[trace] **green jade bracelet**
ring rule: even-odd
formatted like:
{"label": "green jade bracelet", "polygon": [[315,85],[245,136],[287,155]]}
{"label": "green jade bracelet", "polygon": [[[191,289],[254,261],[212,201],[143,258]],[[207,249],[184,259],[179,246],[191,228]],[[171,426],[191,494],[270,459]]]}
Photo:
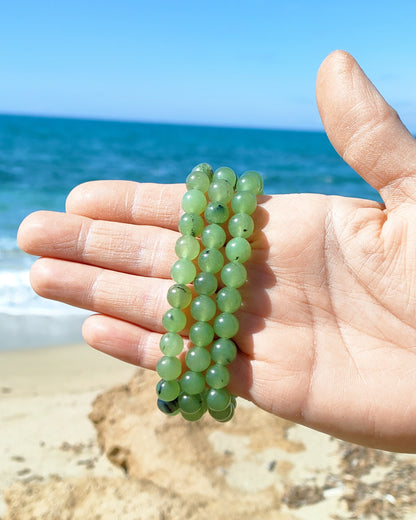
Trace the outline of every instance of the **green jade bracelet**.
{"label": "green jade bracelet", "polygon": [[[193,168],[186,180],[187,191],[182,200],[183,214],[179,222],[179,230],[182,235],[175,244],[175,251],[178,257],[171,270],[171,276],[176,283],[169,288],[167,298],[171,307],[163,317],[163,325],[167,332],[161,337],[160,348],[163,355],[157,365],[157,372],[161,378],[156,387],[158,409],[169,416],[181,413],[186,420],[197,421],[207,412],[220,423],[232,419],[236,405],[236,400],[227,389],[230,377],[227,367],[237,356],[237,347],[232,339],[238,331],[239,323],[234,314],[241,306],[242,299],[238,289],[247,281],[247,272],[243,264],[248,260],[251,254],[251,247],[248,239],[255,229],[251,215],[257,207],[257,195],[263,193],[263,180],[257,172],[249,171],[238,178],[232,169],[223,166],[214,172],[209,164],[202,163]],[[187,319],[184,310],[189,306],[194,322],[188,331],[191,345],[185,357],[186,371],[182,374],[182,364],[178,357],[183,352],[184,342],[179,333],[185,328]],[[226,243],[226,225],[231,239]],[[193,284],[193,292],[189,289],[188,284]],[[218,278],[222,287],[218,291]],[[200,252],[201,242],[205,249]],[[195,260],[200,271],[195,266]],[[202,215],[207,223],[206,227]]]}

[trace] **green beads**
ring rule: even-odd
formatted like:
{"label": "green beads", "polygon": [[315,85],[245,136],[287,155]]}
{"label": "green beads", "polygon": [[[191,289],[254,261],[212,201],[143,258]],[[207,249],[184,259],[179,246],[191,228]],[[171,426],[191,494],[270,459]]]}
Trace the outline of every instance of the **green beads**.
{"label": "green beads", "polygon": [[[214,171],[208,163],[200,163],[192,169],[186,180],[187,191],[182,198],[182,215],[177,226],[181,235],[175,243],[175,251],[178,258],[171,267],[171,276],[175,283],[168,289],[167,300],[171,308],[163,315],[162,322],[166,332],[160,339],[161,358],[158,362],[156,369],[161,379],[156,386],[157,406],[165,414],[169,416],[180,414],[185,420],[193,422],[198,420],[208,411],[210,416],[218,422],[226,422],[232,418],[236,407],[236,401],[227,388],[230,381],[230,372],[227,366],[235,360],[238,350],[233,339],[239,330],[239,322],[235,314],[243,303],[238,289],[247,281],[247,271],[243,264],[249,260],[251,253],[250,237],[254,230],[253,214],[257,205],[256,195],[263,193],[263,182],[259,174],[253,171],[246,171],[239,179],[231,168],[221,167]],[[190,345],[184,357],[179,360],[184,348],[184,341],[180,333],[187,325],[187,315],[193,320],[188,324]],[[222,285],[218,290],[218,279]]]}
{"label": "green beads", "polygon": [[201,270],[205,272],[215,273],[219,272],[222,268],[224,264],[224,258],[222,253],[218,249],[214,248],[208,248],[203,250],[200,254],[198,258],[198,264]]}
{"label": "green beads", "polygon": [[201,234],[204,227],[204,223],[202,217],[196,213],[193,212],[189,213],[184,213],[180,218],[178,226],[180,232],[184,235],[189,235],[195,237],[199,236]]}
{"label": "green beads", "polygon": [[182,309],[187,307],[191,302],[192,298],[192,294],[190,289],[186,285],[178,283],[170,287],[167,294],[167,299],[170,305],[175,308]]}
{"label": "green beads", "polygon": [[198,255],[200,251],[200,245],[198,239],[191,235],[182,235],[177,241],[175,245],[175,251],[179,259],[180,258],[186,258],[190,260],[195,259]]}
{"label": "green beads", "polygon": [[194,288],[197,293],[201,295],[203,294],[209,296],[215,293],[217,289],[218,285],[217,279],[213,273],[209,272],[200,272],[196,277],[194,281]]}
{"label": "green beads", "polygon": [[204,211],[207,204],[206,198],[203,192],[197,189],[191,189],[185,193],[182,199],[182,207],[185,212],[200,214]]}

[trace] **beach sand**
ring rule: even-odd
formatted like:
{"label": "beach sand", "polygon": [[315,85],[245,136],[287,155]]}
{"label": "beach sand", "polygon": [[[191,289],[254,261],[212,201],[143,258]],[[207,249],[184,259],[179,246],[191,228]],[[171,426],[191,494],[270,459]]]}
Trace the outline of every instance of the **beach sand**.
{"label": "beach sand", "polygon": [[117,361],[80,344],[71,346],[0,353],[0,520],[173,520],[179,519],[242,520],[255,519],[298,520],[368,518],[373,519],[416,518],[416,457],[362,448],[277,418],[241,400],[232,422],[220,425],[207,416],[197,423],[187,423],[179,417],[167,418],[156,410],[154,387],[157,375]]}

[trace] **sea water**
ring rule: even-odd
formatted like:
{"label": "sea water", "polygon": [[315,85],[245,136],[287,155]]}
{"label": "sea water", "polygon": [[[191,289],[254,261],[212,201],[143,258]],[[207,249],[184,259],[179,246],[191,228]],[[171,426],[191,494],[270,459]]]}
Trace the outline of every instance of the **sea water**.
{"label": "sea water", "polygon": [[0,119],[0,350],[32,347],[73,342],[81,339],[81,324],[87,315],[86,311],[38,297],[31,288],[29,278],[30,267],[35,259],[19,250],[16,241],[16,235],[19,224],[30,212],[41,209],[63,211],[66,197],[72,188],[82,182],[100,179],[122,179],[143,182],[182,183],[192,167],[201,162],[208,162],[215,168],[224,165],[230,166],[239,174],[249,169],[258,170],[265,178],[265,193],[311,192],[373,199],[378,200],[378,196],[336,153],[323,132],[314,132],[211,127],[15,116],[3,115]]}

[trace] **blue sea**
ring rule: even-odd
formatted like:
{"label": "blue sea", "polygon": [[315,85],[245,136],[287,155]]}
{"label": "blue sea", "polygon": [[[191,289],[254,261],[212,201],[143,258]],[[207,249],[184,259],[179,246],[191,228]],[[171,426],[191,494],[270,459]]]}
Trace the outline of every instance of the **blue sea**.
{"label": "blue sea", "polygon": [[223,165],[230,166],[239,174],[249,169],[258,170],[265,178],[265,193],[308,192],[377,199],[377,194],[350,168],[337,155],[323,132],[246,129],[88,120],[0,115],[0,350],[16,349],[81,341],[80,327],[87,313],[60,303],[41,299],[30,288],[29,271],[34,259],[20,251],[16,243],[16,233],[20,223],[30,212],[41,209],[63,211],[66,196],[73,187],[82,182],[99,179],[124,179],[144,182],[181,183],[193,166],[201,162],[208,162],[215,168]]}

